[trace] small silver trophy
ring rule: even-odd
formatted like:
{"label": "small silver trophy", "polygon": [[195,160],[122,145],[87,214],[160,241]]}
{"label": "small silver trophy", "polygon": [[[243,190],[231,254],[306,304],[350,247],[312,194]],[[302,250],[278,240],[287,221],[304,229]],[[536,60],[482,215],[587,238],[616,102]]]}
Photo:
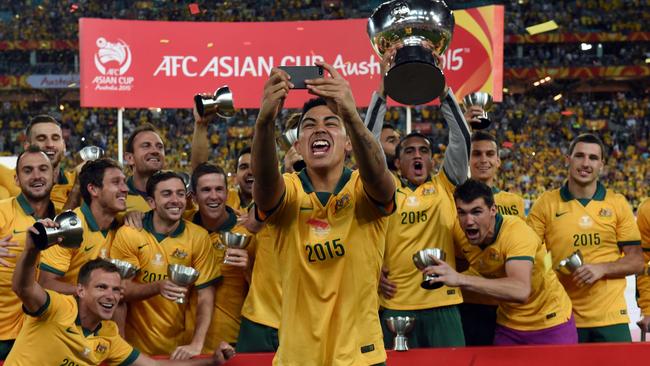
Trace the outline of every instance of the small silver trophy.
{"label": "small silver trophy", "polygon": [[53,221],[59,224],[59,228],[51,227],[46,228],[41,222],[34,223],[34,227],[38,230],[38,234],[30,233],[36,247],[43,249],[57,243],[59,238],[63,238],[62,242],[58,245],[68,248],[79,248],[83,240],[83,229],[81,221],[74,211],[67,210],[56,216]]}
{"label": "small silver trophy", "polygon": [[[245,249],[249,244],[252,238],[252,236],[240,233],[235,233],[228,231],[220,233],[221,242],[228,248],[237,249]],[[223,264],[228,264],[229,262],[224,258]]]}
{"label": "small silver trophy", "polygon": [[[428,249],[421,250],[414,254],[412,258],[415,265],[420,271],[427,267],[436,264],[431,258],[431,256],[443,261],[446,259],[446,253],[442,249],[436,248],[426,248]],[[431,290],[433,289],[437,289],[443,286],[443,283],[437,282],[432,284],[428,281],[438,277],[437,275],[431,275],[423,274],[423,279],[421,285],[422,288]]]}
{"label": "small silver trophy", "polygon": [[278,138],[278,143],[280,146],[282,150],[286,151],[290,149],[298,138],[298,132],[297,128],[291,128],[287,130]]}
{"label": "small silver trophy", "polygon": [[[168,276],[171,281],[175,284],[179,286],[188,287],[194,283],[198,279],[199,273],[196,269],[186,266],[178,264],[170,264],[168,267]],[[175,300],[176,303],[181,304],[185,303],[185,297],[180,297]]]}
{"label": "small silver trophy", "polygon": [[408,338],[405,336],[413,329],[415,322],[415,317],[404,316],[386,317],[386,324],[388,328],[391,332],[395,334],[393,350],[398,351],[408,351]]}
{"label": "small silver trophy", "polygon": [[205,96],[198,94],[194,96],[194,102],[198,113],[202,118],[211,117],[217,115],[224,118],[234,117],[235,111],[233,100],[233,95],[228,86],[222,86],[215,91],[213,95]]}
{"label": "small silver trophy", "polygon": [[79,151],[79,155],[83,161],[92,161],[96,160],[100,158],[104,155],[104,150],[101,148],[97,146],[86,146]]}
{"label": "small silver trophy", "polygon": [[560,261],[557,267],[557,271],[565,275],[570,275],[576,270],[584,264],[583,255],[579,249],[572,254],[568,257]]}
{"label": "small silver trophy", "polygon": [[472,129],[477,130],[485,129],[490,126],[491,122],[488,115],[488,110],[492,107],[493,103],[493,97],[489,93],[483,92],[474,92],[476,93],[471,93],[465,96],[463,99],[462,109],[464,113],[472,106],[477,106],[481,107],[483,111],[482,115],[478,117],[479,122],[472,121],[468,121],[471,125]]}
{"label": "small silver trophy", "polygon": [[129,262],[117,259],[110,258],[106,258],[106,262],[107,261],[115,265],[118,269],[120,275],[122,279],[129,279],[135,276],[136,272],[137,272],[137,268]]}

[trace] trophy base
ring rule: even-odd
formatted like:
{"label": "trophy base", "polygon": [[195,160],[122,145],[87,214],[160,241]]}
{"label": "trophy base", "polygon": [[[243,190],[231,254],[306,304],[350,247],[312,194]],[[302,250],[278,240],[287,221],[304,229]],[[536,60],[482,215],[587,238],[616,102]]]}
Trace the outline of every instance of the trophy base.
{"label": "trophy base", "polygon": [[399,103],[407,105],[416,105],[428,103],[437,98],[443,93],[445,86],[445,79],[443,73],[436,65],[436,61],[430,50],[421,46],[404,46],[396,51],[394,61],[394,65],[388,72],[384,80],[384,84],[387,95]]}
{"label": "trophy base", "polygon": [[482,130],[487,128],[490,126],[491,122],[488,118],[481,117],[477,119],[479,120],[479,122],[471,121],[470,124],[473,130]]}
{"label": "trophy base", "polygon": [[393,350],[396,351],[400,352],[409,350],[408,346],[407,337],[403,335],[397,335],[394,339],[394,345]]}
{"label": "trophy base", "polygon": [[437,278],[438,277],[434,275],[428,276],[430,275],[423,275],[423,280],[421,283],[421,287],[428,290],[432,290],[441,288],[444,284],[441,282],[430,283],[429,281],[435,278]]}

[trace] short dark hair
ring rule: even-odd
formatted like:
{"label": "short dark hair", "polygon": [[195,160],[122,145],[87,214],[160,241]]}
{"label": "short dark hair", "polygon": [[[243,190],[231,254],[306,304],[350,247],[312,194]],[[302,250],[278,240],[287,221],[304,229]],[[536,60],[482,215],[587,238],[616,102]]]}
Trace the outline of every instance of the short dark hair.
{"label": "short dark hair", "polygon": [[227,188],[228,183],[226,174],[224,170],[220,167],[216,165],[210,163],[204,162],[197,166],[192,173],[191,179],[191,183],[192,191],[196,192],[198,181],[202,176],[209,174],[219,174],[223,176]]}
{"label": "short dark hair", "polygon": [[250,154],[251,154],[251,147],[249,146],[245,146],[247,147],[242,148],[239,152],[237,156],[237,165],[239,160],[243,155]]}
{"label": "short dark hair", "polygon": [[471,137],[471,142],[486,141],[490,141],[494,142],[498,151],[498,144],[497,140],[495,136],[487,132],[482,130],[478,130],[473,133]]}
{"label": "short dark hair", "polygon": [[138,134],[145,132],[153,132],[160,136],[160,134],[156,128],[153,124],[147,122],[137,127],[132,133],[127,140],[126,146],[125,147],[125,151],[129,153],[134,153],[134,141]]}
{"label": "short dark hair", "polygon": [[109,158],[101,158],[96,160],[87,162],[82,168],[79,174],[80,191],[83,199],[86,204],[90,205],[92,198],[88,190],[87,186],[91,184],[96,187],[101,188],[103,187],[103,181],[106,170],[112,168],[122,170],[121,166],[114,160]]}
{"label": "short dark hair", "polygon": [[78,275],[78,284],[86,286],[89,282],[91,273],[95,270],[100,269],[106,272],[111,273],[120,273],[118,268],[112,263],[100,258],[96,258],[87,262],[81,266]]}
{"label": "short dark hair", "polygon": [[158,171],[151,176],[147,181],[146,186],[146,190],[147,196],[153,198],[156,187],[159,183],[167,180],[174,179],[179,179],[185,188],[185,183],[182,177],[178,174],[172,171],[166,170],[168,171]]}
{"label": "short dark hair", "polygon": [[297,125],[297,136],[299,136],[300,130],[301,125],[303,120],[306,113],[313,108],[320,106],[327,106],[327,102],[324,98],[320,97],[316,97],[318,98],[313,98],[304,103],[300,117],[300,118]]}
{"label": "short dark hair", "polygon": [[61,124],[53,117],[49,115],[43,114],[39,115],[37,115],[32,118],[31,119],[27,126],[26,130],[26,134],[29,139],[30,137],[31,131],[34,125],[42,123],[52,123],[56,125],[60,128],[61,128]]}
{"label": "short dark hair", "polygon": [[585,133],[579,135],[573,139],[571,143],[570,143],[568,155],[570,156],[573,152],[576,145],[581,142],[584,143],[598,144],[601,149],[601,160],[604,160],[606,155],[606,149],[604,144],[602,140],[596,135],[592,133]]}
{"label": "short dark hair", "polygon": [[[431,148],[433,145],[429,138],[420,132],[414,131],[403,137],[398,144],[395,151],[395,158],[399,158],[402,150],[402,146],[406,140],[410,139],[411,138],[415,138],[415,137],[424,139]],[[431,149],[431,153],[433,156],[433,149]]]}
{"label": "short dark hair", "polygon": [[483,198],[485,203],[488,207],[492,207],[495,202],[493,193],[491,188],[486,184],[477,180],[473,179],[467,179],[465,182],[457,186],[456,187],[454,193],[454,199],[465,203],[469,203],[479,198]]}
{"label": "short dark hair", "polygon": [[24,155],[34,153],[42,153],[47,159],[50,163],[51,165],[51,161],[39,147],[35,145],[29,145],[24,151],[19,154],[16,160],[16,162],[15,169],[17,174],[19,170],[20,161]]}
{"label": "short dark hair", "polygon": [[393,125],[388,123],[384,123],[382,126],[382,130],[386,129],[390,129],[399,133],[399,132]]}

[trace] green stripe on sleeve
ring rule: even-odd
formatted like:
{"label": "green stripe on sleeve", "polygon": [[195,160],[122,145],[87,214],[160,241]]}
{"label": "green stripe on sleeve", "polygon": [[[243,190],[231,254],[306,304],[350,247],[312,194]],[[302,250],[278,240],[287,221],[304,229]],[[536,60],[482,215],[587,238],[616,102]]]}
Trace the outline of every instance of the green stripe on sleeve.
{"label": "green stripe on sleeve", "polygon": [[133,349],[127,358],[118,365],[119,366],[128,366],[132,364],[136,361],[140,354],[140,351],[134,348]]}
{"label": "green stripe on sleeve", "polygon": [[641,245],[641,241],[639,240],[633,240],[631,241],[620,241],[617,243],[619,247],[620,246],[628,246],[628,245],[632,246]]}
{"label": "green stripe on sleeve", "polygon": [[40,263],[38,268],[44,271],[52,273],[59,276],[64,276],[65,274],[65,272],[59,270],[48,265],[44,263]]}
{"label": "green stripe on sleeve", "polygon": [[507,262],[511,260],[527,260],[533,263],[534,263],[534,258],[530,256],[513,256],[515,257],[510,257],[506,259],[506,263]]}

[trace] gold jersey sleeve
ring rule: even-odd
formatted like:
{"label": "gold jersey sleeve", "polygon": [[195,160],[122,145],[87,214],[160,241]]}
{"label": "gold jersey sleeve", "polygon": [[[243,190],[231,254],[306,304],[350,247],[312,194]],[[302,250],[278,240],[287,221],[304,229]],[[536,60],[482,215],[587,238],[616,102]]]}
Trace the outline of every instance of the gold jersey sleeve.
{"label": "gold jersey sleeve", "polygon": [[228,192],[226,203],[226,205],[230,207],[234,210],[240,214],[243,213],[248,212],[248,208],[246,207],[242,207],[241,200],[239,194],[239,189],[237,188],[230,188]]}
{"label": "gold jersey sleeve", "polygon": [[[556,269],[561,260],[568,257],[576,250],[580,250],[586,263],[599,263],[612,262],[621,258],[621,245],[640,245],[640,235],[635,223],[631,208],[623,196],[607,190],[599,183],[594,197],[589,200],[579,200],[572,197],[566,185],[560,189],[546,192],[535,202],[527,218],[529,224],[543,240],[552,256],[552,268]],[[627,307],[624,296],[626,282],[625,278],[604,278],[589,286],[578,287],[573,281],[571,277],[558,272],[558,277],[571,299],[577,327],[596,327],[628,323]]]}
{"label": "gold jersey sleeve", "polygon": [[80,325],[77,302],[73,296],[62,295],[47,289],[47,300],[43,307],[33,314],[28,314],[20,333],[4,365],[19,366],[48,365],[129,365],[137,359],[140,353],[119,336],[117,325],[111,321],[102,321],[96,330],[87,330]]}
{"label": "gold jersey sleeve", "polygon": [[380,296],[380,303],[384,308],[399,310],[419,310],[458,304],[463,301],[460,290],[444,286],[435,292],[421,288],[422,275],[413,262],[412,256],[419,251],[428,248],[440,248],[446,253],[446,262],[455,268],[455,254],[453,236],[453,226],[457,220],[455,204],[453,198],[453,186],[442,172],[418,187],[409,187],[407,183],[399,183],[396,194],[396,212],[389,217],[386,238],[386,246],[384,258],[384,266],[388,271],[388,279],[396,285],[397,290],[395,296],[390,299]]}
{"label": "gold jersey sleeve", "polygon": [[637,224],[640,232],[645,264],[644,269],[644,273],[640,275],[637,275],[637,287],[639,295],[637,302],[644,316],[650,316],[650,276],[648,275],[649,271],[647,263],[650,261],[650,199],[646,199],[639,205],[637,213]]}
{"label": "gold jersey sleeve", "polygon": [[79,271],[82,265],[91,260],[98,258],[106,258],[109,254],[111,244],[115,235],[115,229],[104,230],[100,230],[88,206],[84,202],[82,206],[74,210],[74,211],[81,220],[83,229],[83,241],[79,248],[74,249],[56,245],[52,246],[41,253],[40,263],[39,268],[43,271],[51,272],[60,277],[62,281],[71,284],[76,284]]}
{"label": "gold jersey sleeve", "polygon": [[274,359],[274,365],[362,365],[382,363],[386,358],[378,312],[379,307],[377,291],[384,247],[386,224],[385,212],[392,212],[392,207],[379,207],[367,196],[358,173],[345,169],[333,194],[320,194],[315,192],[306,171],[283,175],[286,189],[278,208],[268,216],[267,224],[277,230],[276,247],[282,260],[281,272],[282,293],[281,326],[279,330],[280,345]]}
{"label": "gold jersey sleeve", "polygon": [[498,213],[496,227],[496,238],[494,242],[483,249],[478,246],[471,245],[464,236],[461,240],[460,249],[468,259],[470,263],[470,272],[477,273],[486,278],[502,278],[506,276],[505,266],[508,261],[515,260],[529,260],[534,264],[531,276],[531,295],[525,304],[498,300],[497,323],[510,328],[527,331],[544,329],[567,322],[571,315],[571,301],[550,266],[550,259],[548,253],[541,240],[523,220],[516,216],[503,216]]}
{"label": "gold jersey sleeve", "polygon": [[59,180],[54,185],[50,194],[50,198],[54,205],[57,211],[61,211],[67,200],[69,194],[72,189],[77,175],[75,170],[65,171],[61,168],[59,175]]}
{"label": "gold jersey sleeve", "polygon": [[16,185],[14,177],[15,177],[15,170],[9,168],[4,165],[0,164],[0,187],[3,188],[2,195],[0,195],[0,199],[4,199],[17,196],[20,192],[20,188]]}

